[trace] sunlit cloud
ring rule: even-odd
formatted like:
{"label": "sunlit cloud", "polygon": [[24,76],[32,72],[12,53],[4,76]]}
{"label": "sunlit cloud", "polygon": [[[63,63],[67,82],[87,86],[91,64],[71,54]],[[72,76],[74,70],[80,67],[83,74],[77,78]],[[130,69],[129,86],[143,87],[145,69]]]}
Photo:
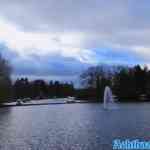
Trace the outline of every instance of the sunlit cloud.
{"label": "sunlit cloud", "polygon": [[[9,54],[7,54],[7,58],[11,61],[18,74],[27,72],[28,74],[34,70],[34,75],[38,73],[40,74],[47,73],[63,74],[63,70],[68,73],[72,70],[64,68],[71,68],[75,70],[82,70],[83,65],[96,65],[100,63],[135,64],[139,63],[142,64],[150,64],[150,22],[149,18],[150,2],[145,0],[137,2],[137,0],[114,0],[107,2],[104,0],[77,0],[73,2],[69,0],[45,0],[44,3],[36,0],[24,0],[20,1],[16,0],[11,1],[7,0],[0,2],[0,8],[1,12],[0,17],[0,44],[4,45],[8,48]],[[57,71],[51,66],[56,66],[63,68],[63,69],[61,73]],[[16,60],[10,56],[13,52],[17,56]],[[25,64],[26,66],[23,71],[19,65],[20,64]],[[47,60],[52,60],[52,62],[48,62]],[[50,71],[45,71],[48,70],[50,65]],[[38,68],[42,65],[41,69]],[[36,56],[39,59],[35,59]],[[68,66],[67,64],[72,64]],[[62,67],[64,63],[64,67]],[[31,62],[33,63],[26,63]]]}
{"label": "sunlit cloud", "polygon": [[52,33],[46,32],[48,33],[36,32],[24,32],[20,30],[15,26],[14,25],[4,21],[0,20],[0,27],[1,25],[0,32],[0,41],[4,43],[11,49],[14,51],[18,52],[19,56],[26,57],[30,55],[35,54],[40,56],[51,55],[60,55],[66,57],[72,57],[84,63],[94,63],[95,61],[93,60],[94,56],[94,52],[91,51],[87,49],[82,48],[82,42],[84,39],[84,35],[80,33]]}

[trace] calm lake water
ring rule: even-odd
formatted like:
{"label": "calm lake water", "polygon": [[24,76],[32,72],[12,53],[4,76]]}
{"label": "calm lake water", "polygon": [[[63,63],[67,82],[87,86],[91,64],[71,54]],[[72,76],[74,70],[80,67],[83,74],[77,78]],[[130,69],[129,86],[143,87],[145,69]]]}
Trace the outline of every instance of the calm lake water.
{"label": "calm lake water", "polygon": [[136,104],[132,103],[133,104],[118,104],[118,109],[110,110],[105,110],[102,108],[102,104],[66,104],[54,105],[36,106],[16,107],[4,108],[0,108],[0,150],[64,150],[107,150],[112,149],[112,143],[113,139],[119,138],[124,139],[128,138],[133,139],[141,139],[150,140],[150,103],[140,103]]}

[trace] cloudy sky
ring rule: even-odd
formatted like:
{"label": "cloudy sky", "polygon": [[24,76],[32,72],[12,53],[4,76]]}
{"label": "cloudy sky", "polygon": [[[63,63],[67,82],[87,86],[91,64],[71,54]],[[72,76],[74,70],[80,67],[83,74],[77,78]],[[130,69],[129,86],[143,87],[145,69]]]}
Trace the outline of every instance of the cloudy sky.
{"label": "cloudy sky", "polygon": [[108,1],[104,0],[28,0],[0,0],[0,53],[9,60],[13,67],[13,76],[19,76],[42,77],[48,79],[54,78],[68,80],[73,80],[85,69],[89,66],[101,63],[116,64],[150,64],[150,0],[144,0],[139,1],[135,0],[112,0]]}

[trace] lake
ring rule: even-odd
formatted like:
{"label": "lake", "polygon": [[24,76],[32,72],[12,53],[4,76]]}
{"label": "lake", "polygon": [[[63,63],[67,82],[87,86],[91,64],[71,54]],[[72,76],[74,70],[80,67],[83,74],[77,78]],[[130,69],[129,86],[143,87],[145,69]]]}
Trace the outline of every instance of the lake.
{"label": "lake", "polygon": [[60,104],[54,105],[32,106],[12,107],[4,108],[0,108],[0,149],[5,150],[103,150],[107,150],[112,149],[112,141],[117,138],[124,139],[133,139],[150,140],[150,103],[134,103],[118,104],[118,109],[110,110],[104,110],[101,104],[94,104]]}

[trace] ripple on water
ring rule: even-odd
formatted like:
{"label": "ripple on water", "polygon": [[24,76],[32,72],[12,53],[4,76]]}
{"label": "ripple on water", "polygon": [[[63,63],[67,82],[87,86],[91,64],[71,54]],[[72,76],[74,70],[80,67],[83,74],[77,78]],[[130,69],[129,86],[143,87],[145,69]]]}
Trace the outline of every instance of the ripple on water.
{"label": "ripple on water", "polygon": [[150,103],[133,104],[117,104],[118,109],[104,110],[101,104],[76,104],[64,105],[32,106],[24,107],[2,108],[0,110],[0,149],[5,150],[45,150],[49,149],[56,150],[80,150],[112,149],[112,140],[116,138],[132,138],[149,139],[150,137],[149,129],[150,125]]}

